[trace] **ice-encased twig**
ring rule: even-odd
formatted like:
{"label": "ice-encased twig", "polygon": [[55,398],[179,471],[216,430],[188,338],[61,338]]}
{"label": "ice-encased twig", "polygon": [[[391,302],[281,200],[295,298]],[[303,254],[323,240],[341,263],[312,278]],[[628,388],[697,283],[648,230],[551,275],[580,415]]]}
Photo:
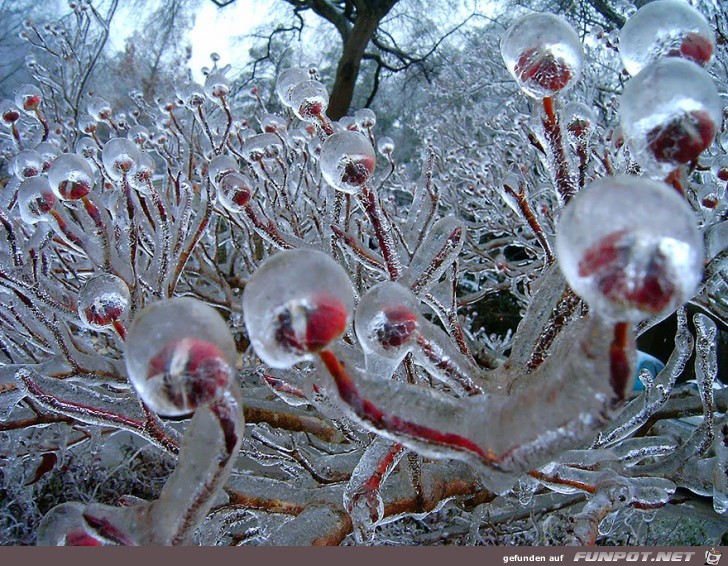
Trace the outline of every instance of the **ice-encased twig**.
{"label": "ice-encased twig", "polygon": [[687,317],[685,309],[681,308],[677,312],[677,329],[675,337],[675,347],[664,369],[657,375],[653,386],[647,389],[633,400],[629,402],[623,411],[610,423],[609,428],[600,433],[594,445],[595,448],[607,446],[626,437],[645,424],[668,400],[673,386],[677,379],[683,372],[693,350],[694,340],[687,327]]}
{"label": "ice-encased twig", "polygon": [[[437,391],[392,381],[383,381],[364,375],[355,367],[344,368],[332,352],[321,353],[323,364],[334,381],[322,379],[322,386],[330,397],[339,399],[346,414],[365,427],[431,457],[451,457],[466,460],[477,465],[483,470],[486,483],[504,479],[501,472],[523,471],[539,465],[560,451],[582,444],[603,425],[625,391],[615,391],[610,382],[610,365],[611,327],[601,320],[578,320],[565,330],[554,345],[553,355],[533,374],[528,382],[511,391],[510,396],[480,396],[458,399]],[[633,343],[627,354],[633,361]]]}
{"label": "ice-encased twig", "polygon": [[344,506],[352,521],[356,539],[360,542],[370,542],[373,535],[373,530],[382,519],[384,514],[384,503],[379,492],[382,485],[405,453],[406,449],[401,445],[377,436],[367,448],[353,471],[344,493]]}
{"label": "ice-encased twig", "polygon": [[69,534],[79,532],[102,544],[131,545],[176,545],[189,544],[195,531],[205,518],[230,474],[238,453],[244,428],[239,388],[235,383],[220,399],[198,408],[189,424],[181,445],[177,467],[168,479],[157,500],[128,507],[114,507],[93,503],[84,507],[69,520],[66,507],[56,507],[45,516],[39,530],[38,545],[85,545],[94,543],[78,538],[69,538]]}

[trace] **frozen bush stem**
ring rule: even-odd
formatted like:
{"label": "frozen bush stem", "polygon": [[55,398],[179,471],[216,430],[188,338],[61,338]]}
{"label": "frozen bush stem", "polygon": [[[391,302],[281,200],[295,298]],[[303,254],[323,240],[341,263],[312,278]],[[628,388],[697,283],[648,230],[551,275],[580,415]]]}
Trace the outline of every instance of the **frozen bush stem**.
{"label": "frozen bush stem", "polygon": [[70,524],[65,520],[67,507],[61,506],[49,511],[39,529],[38,545],[75,545],[82,541],[84,546],[103,545],[182,545],[192,543],[191,538],[212,507],[216,497],[223,489],[237,457],[244,429],[240,392],[237,385],[233,385],[219,400],[198,408],[189,424],[180,448],[177,467],[166,483],[158,499],[150,502],[139,503],[130,507],[115,507],[92,503],[84,507]]}
{"label": "frozen bush stem", "polygon": [[[190,544],[192,536],[205,518],[228,479],[238,455],[244,431],[244,422],[240,388],[234,378],[235,346],[226,324],[215,310],[201,302],[186,297],[152,303],[137,314],[128,334],[125,353],[128,375],[148,410],[171,416],[194,413],[180,447],[177,466],[165,485],[158,499],[123,508],[92,504],[80,509],[74,504],[56,507],[47,514],[39,532],[39,544],[82,545],[106,544],[127,545],[171,545]],[[196,338],[196,332],[205,338]]]}
{"label": "frozen bush stem", "polygon": [[[523,472],[543,464],[560,451],[588,440],[607,420],[623,399],[631,381],[629,370],[634,361],[634,342],[628,338],[624,324],[612,325],[596,318],[574,322],[561,333],[550,358],[528,377],[528,382],[519,384],[505,395],[487,394],[457,399],[445,394],[398,382],[381,381],[373,376],[366,376],[341,361],[333,351],[324,350],[319,353],[320,360],[333,381],[326,391],[341,400],[348,415],[365,427],[430,456],[464,459],[479,466],[487,477],[493,472]],[[408,398],[406,405],[398,404],[391,399]],[[500,375],[500,380],[507,382],[514,379]],[[576,351],[571,351],[575,340],[578,345]]]}

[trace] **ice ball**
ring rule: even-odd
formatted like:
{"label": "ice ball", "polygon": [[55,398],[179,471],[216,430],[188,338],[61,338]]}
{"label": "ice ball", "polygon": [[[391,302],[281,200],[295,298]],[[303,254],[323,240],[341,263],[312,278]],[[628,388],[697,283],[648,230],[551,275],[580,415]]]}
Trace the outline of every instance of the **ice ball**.
{"label": "ice ball", "polygon": [[672,311],[689,299],[694,293],[701,278],[704,254],[702,240],[692,209],[676,191],[665,183],[642,177],[618,176],[598,179],[564,208],[557,230],[556,249],[559,264],[570,286],[594,311],[611,320],[637,322]]}

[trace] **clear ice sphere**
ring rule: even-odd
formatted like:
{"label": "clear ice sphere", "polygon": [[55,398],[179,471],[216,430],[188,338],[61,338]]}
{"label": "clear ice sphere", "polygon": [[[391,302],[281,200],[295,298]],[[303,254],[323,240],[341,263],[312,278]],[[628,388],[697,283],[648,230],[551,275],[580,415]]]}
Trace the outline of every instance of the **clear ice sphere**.
{"label": "clear ice sphere", "polygon": [[23,84],[15,90],[15,103],[17,107],[31,114],[39,107],[43,99],[42,93],[37,86],[29,84]]}
{"label": "clear ice sphere", "polygon": [[620,122],[628,145],[635,159],[652,175],[664,177],[680,165],[691,162],[713,142],[721,123],[723,106],[716,87],[708,73],[700,67],[682,59],[668,58],[649,66],[625,84],[621,103]]}
{"label": "clear ice sphere", "polygon": [[104,144],[102,152],[102,161],[106,171],[113,180],[117,181],[121,181],[124,177],[133,173],[136,165],[141,159],[141,152],[135,143],[126,138],[113,138]]}
{"label": "clear ice sphere", "polygon": [[329,100],[329,95],[325,86],[318,81],[312,80],[307,80],[296,85],[291,88],[288,96],[290,106],[294,113],[299,119],[312,122],[318,121],[328,108]]}
{"label": "clear ice sphere", "polygon": [[55,204],[56,198],[47,179],[43,177],[37,176],[25,180],[19,185],[17,196],[17,204],[21,218],[27,225],[33,225],[42,221],[48,221],[50,216],[49,212]]}
{"label": "clear ice sphere", "polygon": [[577,139],[582,139],[588,137],[594,130],[596,119],[593,110],[585,104],[578,102],[570,102],[564,109],[562,115],[562,120],[568,134]]}
{"label": "clear ice sphere", "polygon": [[219,184],[223,176],[231,172],[237,172],[240,168],[236,159],[230,155],[224,154],[214,157],[210,162],[208,168],[208,175],[213,186],[219,189],[220,185]]}
{"label": "clear ice sphere", "polygon": [[319,159],[322,174],[325,180],[333,187],[344,192],[354,194],[358,192],[373,172],[376,164],[376,155],[370,142],[363,134],[349,130],[345,130],[333,134],[324,141]]}
{"label": "clear ice sphere", "polygon": [[253,189],[254,185],[250,176],[241,172],[231,172],[224,175],[221,179],[218,188],[217,198],[220,204],[229,211],[235,213],[241,212],[249,202],[253,194]]}
{"label": "clear ice sphere", "polygon": [[102,330],[110,326],[115,322],[122,322],[128,315],[131,302],[130,293],[127,285],[122,279],[112,274],[103,274],[88,280],[83,286],[79,292],[77,307],[80,319],[87,327],[96,330]]}
{"label": "clear ice sphere", "polygon": [[90,164],[83,158],[77,154],[64,153],[56,158],[48,171],[48,177],[51,188],[56,196],[61,200],[76,200],[85,197],[90,191],[94,185],[94,178],[93,171]]}
{"label": "clear ice sphere", "polygon": [[674,189],[662,182],[642,177],[617,176],[598,179],[564,208],[557,230],[556,251],[559,264],[569,285],[596,312],[610,320],[637,322],[672,311],[689,299],[694,293],[701,278],[704,254],[702,238],[697,228],[694,213],[687,203]]}
{"label": "clear ice sphere", "polygon": [[204,90],[207,96],[212,100],[217,101],[228,94],[230,91],[230,84],[226,77],[220,73],[212,73],[207,78],[204,85]]}
{"label": "clear ice sphere", "polygon": [[659,59],[666,57],[676,57],[686,59],[702,66],[709,66],[715,51],[715,40],[713,30],[704,16],[686,2],[681,0],[656,0],[646,4],[627,20],[621,31],[619,49],[623,64],[628,73],[634,76]]}
{"label": "clear ice sphere", "polygon": [[410,349],[421,325],[419,305],[419,301],[407,287],[395,282],[385,281],[374,286],[363,295],[356,311],[355,320],[355,331],[365,353],[377,355],[386,358],[402,359]]}
{"label": "clear ice sphere", "polygon": [[280,252],[267,259],[255,272],[246,286],[243,296],[243,311],[245,324],[252,345],[257,355],[269,366],[277,368],[287,368],[300,361],[312,359],[314,355],[344,334],[351,320],[354,306],[354,297],[352,285],[346,272],[338,263],[325,253],[309,249],[297,249]]}
{"label": "clear ice sphere", "polygon": [[283,105],[290,107],[291,106],[290,97],[290,92],[292,88],[301,83],[310,79],[310,74],[305,68],[296,67],[283,70],[278,76],[275,87],[275,91]]}
{"label": "clear ice sphere", "polygon": [[12,169],[16,177],[21,181],[25,179],[39,175],[43,170],[43,157],[35,150],[25,149],[18,152],[12,163]]}
{"label": "clear ice sphere", "polygon": [[506,32],[501,42],[501,53],[507,68],[522,90],[529,96],[539,99],[553,96],[572,87],[581,76],[584,56],[581,42],[575,30],[563,19],[552,14],[535,13],[525,16],[517,20]]}
{"label": "clear ice sphere", "polygon": [[236,346],[227,324],[216,310],[202,301],[186,297],[182,297],[152,303],[140,311],[135,317],[127,333],[125,359],[128,376],[142,399],[151,409],[164,416],[181,416],[191,413],[200,405],[208,403],[219,397],[228,387],[234,376],[236,357]]}

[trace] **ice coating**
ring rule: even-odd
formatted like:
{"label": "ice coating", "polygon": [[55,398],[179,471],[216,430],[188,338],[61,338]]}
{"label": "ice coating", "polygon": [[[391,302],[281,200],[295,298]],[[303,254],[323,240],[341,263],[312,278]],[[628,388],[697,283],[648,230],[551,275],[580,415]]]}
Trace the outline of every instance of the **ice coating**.
{"label": "ice coating", "polygon": [[68,502],[53,507],[42,519],[38,527],[37,546],[102,546],[103,542],[90,534],[83,516],[85,509],[83,504],[75,502]]}
{"label": "ice coating", "polygon": [[501,42],[501,53],[507,68],[522,90],[530,96],[539,99],[552,96],[573,86],[581,75],[583,64],[583,49],[577,33],[566,21],[555,15],[538,13],[525,16],[516,21],[506,32]]}
{"label": "ice coating", "polygon": [[85,158],[95,157],[99,150],[97,143],[90,136],[85,136],[78,139],[75,146],[75,150],[77,154]]}
{"label": "ice coating", "polygon": [[57,156],[60,155],[60,151],[57,146],[50,142],[41,142],[35,147],[35,151],[41,156],[42,162],[42,170],[47,171]]}
{"label": "ice coating", "polygon": [[354,323],[357,336],[366,355],[372,354],[401,361],[411,348],[421,323],[419,308],[419,301],[408,288],[395,282],[385,281],[374,286],[363,295],[357,309]]}
{"label": "ice coating", "polygon": [[62,200],[76,200],[85,197],[90,191],[94,184],[93,170],[88,162],[78,155],[66,153],[59,156],[53,163],[48,171],[48,177],[51,188],[56,196]]}
{"label": "ice coating", "polygon": [[384,156],[391,156],[394,151],[395,147],[394,141],[391,137],[385,136],[378,139],[377,148],[380,154]]}
{"label": "ice coating", "polygon": [[417,296],[421,296],[437,283],[443,274],[457,257],[462,249],[466,230],[464,223],[455,216],[449,215],[441,218],[434,224],[418,247],[413,256],[403,280]]}
{"label": "ice coating", "polygon": [[39,175],[43,169],[43,158],[38,152],[34,150],[27,149],[19,151],[12,163],[12,167],[17,178],[21,180]]}
{"label": "ice coating", "polygon": [[18,191],[17,201],[21,219],[27,224],[32,225],[42,221],[48,221],[50,216],[49,213],[55,203],[56,198],[47,179],[37,176],[24,180],[20,185]]}
{"label": "ice coating", "polygon": [[374,111],[368,108],[363,108],[356,111],[354,117],[358,126],[364,129],[368,129],[372,128],[376,125],[377,121],[376,115]]}
{"label": "ice coating", "polygon": [[676,191],[664,183],[640,177],[619,176],[597,180],[564,209],[557,231],[556,250],[560,267],[572,289],[589,304],[590,308],[610,320],[637,322],[672,311],[692,296],[701,278],[703,259],[703,245],[692,210]]}
{"label": "ice coating", "polygon": [[281,153],[283,149],[283,143],[277,135],[273,133],[263,133],[254,135],[247,139],[243,145],[241,152],[248,161],[253,162],[258,162],[264,159],[270,159],[275,157]]}
{"label": "ice coating", "polygon": [[15,92],[15,104],[21,109],[28,113],[33,113],[40,105],[43,99],[43,95],[39,88],[34,85],[28,84],[24,84],[17,88]]}
{"label": "ice coating", "polygon": [[362,133],[346,130],[335,133],[327,138],[323,144],[319,160],[322,174],[325,180],[335,188],[344,192],[353,194],[357,193],[374,171],[376,163],[376,155],[370,142]]}
{"label": "ice coating", "polygon": [[252,187],[255,185],[249,175],[241,172],[231,172],[226,174],[222,177],[218,186],[218,191],[217,198],[221,205],[231,212],[236,213],[242,211],[249,202],[253,192]]}
{"label": "ice coating", "polygon": [[118,277],[112,274],[104,274],[88,280],[80,290],[77,307],[80,319],[86,326],[94,330],[102,330],[110,326],[115,322],[121,322],[128,314],[131,302],[130,293],[126,283]]}
{"label": "ice coating", "polygon": [[133,174],[137,164],[141,158],[141,152],[135,143],[126,138],[113,138],[104,145],[102,152],[102,161],[107,172],[112,179],[116,181],[121,181],[125,176]]}
{"label": "ice coating", "polygon": [[223,74],[219,73],[212,73],[207,78],[204,85],[204,89],[207,96],[213,100],[217,100],[227,95],[230,91],[230,86],[229,82]]}
{"label": "ice coating", "polygon": [[268,133],[272,133],[279,132],[284,133],[287,129],[288,125],[288,121],[279,115],[273,114],[264,114],[259,119],[263,132]]}
{"label": "ice coating", "polygon": [[144,145],[150,139],[150,135],[148,129],[141,125],[138,124],[131,127],[127,133],[127,138],[135,143],[140,146]]}
{"label": "ice coating", "polygon": [[345,332],[352,317],[354,302],[352,285],[344,269],[329,256],[317,250],[299,249],[284,251],[271,256],[255,272],[246,286],[243,297],[244,320],[251,343],[257,355],[269,366],[277,368],[287,368],[300,361],[312,359],[313,354],[325,348]]}
{"label": "ice coating", "polygon": [[201,107],[205,100],[205,89],[197,83],[192,83],[180,86],[177,90],[177,95],[184,106],[191,110],[197,111],[198,108]]}
{"label": "ice coating", "polygon": [[571,102],[564,108],[563,115],[563,122],[568,133],[575,138],[580,139],[587,137],[594,131],[594,127],[596,120],[593,110],[585,104],[578,102]]}
{"label": "ice coating", "polygon": [[711,144],[721,124],[722,106],[719,94],[710,76],[700,67],[682,59],[668,58],[649,66],[626,84],[622,97],[620,122],[629,147],[635,159],[652,174],[663,177],[682,164],[691,162]]}
{"label": "ice coating", "polygon": [[96,97],[94,96],[89,99],[87,106],[87,110],[90,116],[97,122],[109,119],[112,113],[112,108],[108,101],[100,97]]}
{"label": "ice coating", "polygon": [[146,152],[141,152],[140,157],[132,174],[129,179],[132,186],[143,192],[148,189],[148,184],[152,178],[156,167],[153,158]]}
{"label": "ice coating", "polygon": [[715,38],[710,25],[702,14],[686,2],[679,0],[656,0],[645,5],[626,21],[620,35],[620,53],[624,67],[630,75],[636,75],[652,63],[663,57],[676,57],[686,59],[702,66],[709,66],[715,50]]}
{"label": "ice coating", "polygon": [[286,106],[291,107],[290,94],[291,90],[297,85],[310,79],[309,72],[305,69],[298,67],[283,70],[278,76],[275,87],[275,91],[281,102]]}
{"label": "ice coating", "polygon": [[290,88],[288,95],[288,99],[290,106],[294,113],[299,119],[309,121],[317,121],[325,112],[328,107],[329,101],[329,96],[326,87],[318,81],[312,80],[306,80]]}
{"label": "ice coating", "polygon": [[203,302],[190,298],[183,297],[160,301],[149,305],[137,314],[128,331],[126,342],[125,358],[128,377],[146,404],[159,414],[167,416],[180,416],[193,412],[197,406],[207,403],[219,397],[228,387],[234,376],[236,349],[232,336],[224,320],[217,311]]}
{"label": "ice coating", "polygon": [[219,188],[222,177],[231,172],[237,172],[239,168],[237,161],[232,156],[223,154],[224,155],[219,155],[212,159],[208,168],[208,175],[213,185],[217,188]]}

